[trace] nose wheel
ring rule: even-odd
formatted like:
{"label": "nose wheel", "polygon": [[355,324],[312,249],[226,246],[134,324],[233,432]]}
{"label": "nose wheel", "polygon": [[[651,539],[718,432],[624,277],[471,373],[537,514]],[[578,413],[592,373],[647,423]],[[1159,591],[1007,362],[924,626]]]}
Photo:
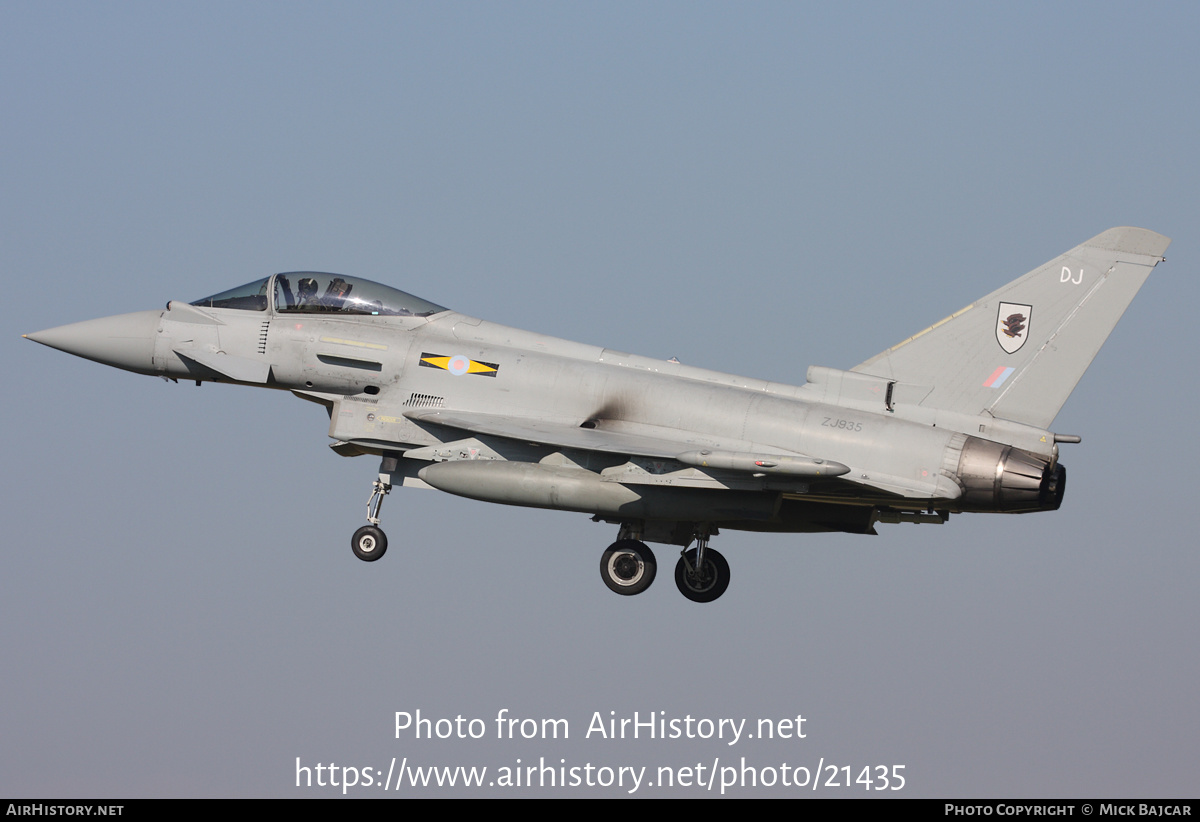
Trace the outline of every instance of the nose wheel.
{"label": "nose wheel", "polygon": [[372,562],[381,558],[387,550],[387,538],[383,530],[374,525],[368,525],[358,528],[352,538],[351,545],[353,553],[361,560],[368,562]]}

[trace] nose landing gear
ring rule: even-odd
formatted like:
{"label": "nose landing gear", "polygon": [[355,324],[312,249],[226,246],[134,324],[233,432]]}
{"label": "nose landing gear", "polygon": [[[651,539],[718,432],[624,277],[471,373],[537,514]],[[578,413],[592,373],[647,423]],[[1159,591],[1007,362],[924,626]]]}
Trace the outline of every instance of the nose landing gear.
{"label": "nose landing gear", "polygon": [[379,526],[379,514],[384,497],[391,491],[391,474],[383,471],[382,465],[379,478],[374,481],[367,506],[367,519],[369,524],[358,528],[352,537],[351,548],[356,557],[366,562],[372,562],[381,558],[387,550],[388,543],[386,535]]}

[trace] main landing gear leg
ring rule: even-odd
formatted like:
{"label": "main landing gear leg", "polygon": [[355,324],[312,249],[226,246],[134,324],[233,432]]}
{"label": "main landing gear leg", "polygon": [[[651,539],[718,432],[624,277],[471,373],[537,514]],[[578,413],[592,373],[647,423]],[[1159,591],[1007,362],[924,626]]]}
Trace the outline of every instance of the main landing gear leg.
{"label": "main landing gear leg", "polygon": [[384,457],[380,467],[379,477],[373,482],[372,491],[367,504],[367,520],[369,524],[361,527],[354,533],[351,543],[352,551],[361,561],[372,562],[381,558],[387,550],[387,537],[379,525],[379,514],[384,498],[391,490],[391,474],[396,466],[396,457]]}
{"label": "main landing gear leg", "polygon": [[724,557],[714,549],[709,547],[710,532],[707,526],[697,527],[696,538],[696,547],[682,552],[675,571],[676,584],[681,593],[690,600],[697,602],[711,602],[720,597],[727,589],[730,579],[730,568]]}

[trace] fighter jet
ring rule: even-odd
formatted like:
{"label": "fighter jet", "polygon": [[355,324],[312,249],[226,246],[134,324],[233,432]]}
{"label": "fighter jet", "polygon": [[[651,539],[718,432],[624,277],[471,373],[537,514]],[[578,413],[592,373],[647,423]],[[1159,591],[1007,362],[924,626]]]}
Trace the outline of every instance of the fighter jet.
{"label": "fighter jet", "polygon": [[355,532],[350,543],[356,557],[370,563],[383,557],[389,542],[379,526],[382,500],[396,484],[434,489],[481,501],[584,513],[618,527],[617,538],[600,556],[601,580],[618,595],[640,594],[654,582],[658,563],[647,542],[679,547],[674,580],[685,597],[698,603],[716,600],[728,588],[730,565],[709,543],[719,530],[874,533],[877,523],[945,523],[954,512],[1026,513],[1059,509],[1066,486],[1058,444],[1079,442],[1081,437],[1051,432],[1052,421],[1171,240],[1147,229],[1112,228],[851,369],[810,366],[802,387],[746,378],[521,331],[478,319],[370,280],[317,272],[280,273],[189,303],[71,324],[27,335],[33,341],[110,366],[175,381],[224,382],[286,390],[327,409],[332,450],[341,455],[381,458],[367,504],[367,523]]}

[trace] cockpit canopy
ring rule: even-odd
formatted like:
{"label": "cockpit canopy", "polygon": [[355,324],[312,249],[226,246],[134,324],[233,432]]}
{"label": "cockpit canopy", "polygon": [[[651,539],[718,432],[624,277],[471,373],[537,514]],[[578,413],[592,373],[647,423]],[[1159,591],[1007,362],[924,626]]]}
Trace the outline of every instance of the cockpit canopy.
{"label": "cockpit canopy", "polygon": [[193,306],[201,307],[264,311],[270,308],[283,313],[311,313],[377,316],[409,316],[426,317],[448,309],[382,284],[359,278],[319,272],[288,272],[274,275],[192,302]]}

